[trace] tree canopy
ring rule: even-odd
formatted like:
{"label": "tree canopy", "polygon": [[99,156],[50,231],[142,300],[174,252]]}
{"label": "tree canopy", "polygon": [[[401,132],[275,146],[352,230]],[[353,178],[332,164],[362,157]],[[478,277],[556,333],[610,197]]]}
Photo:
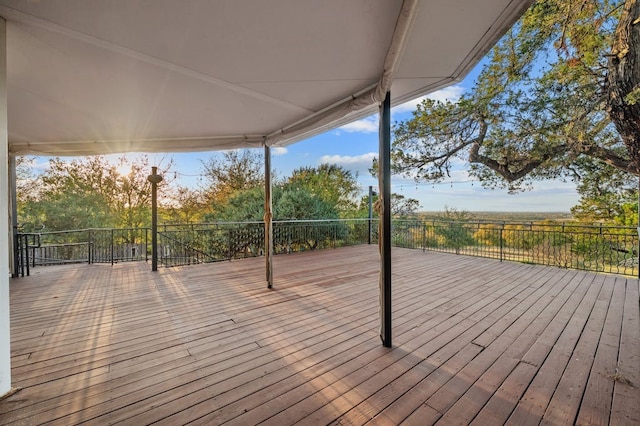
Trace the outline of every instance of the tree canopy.
{"label": "tree canopy", "polygon": [[[125,156],[119,159],[117,164],[112,164],[102,156],[93,156],[65,161],[59,158],[50,158],[46,170],[38,176],[31,176],[21,168],[20,185],[27,185],[32,190],[19,192],[19,218],[30,230],[42,228],[49,230],[66,230],[97,227],[112,227],[133,228],[145,226],[150,222],[150,184],[146,178],[151,168],[147,156],[133,162]],[[173,164],[169,162],[159,173],[167,175]],[[166,179],[159,186],[160,196],[169,183]]]}
{"label": "tree canopy", "polygon": [[340,166],[332,164],[324,163],[317,167],[302,167],[294,170],[291,176],[286,182],[284,186],[290,190],[304,190],[330,205],[335,206],[338,212],[344,214],[355,209],[356,205],[356,196],[360,188],[357,179],[357,175]]}
{"label": "tree canopy", "polygon": [[[317,167],[304,167],[295,169],[289,177],[276,182],[272,195],[274,219],[279,220],[334,219],[352,214],[355,209],[355,196],[360,188],[355,175],[340,166],[328,164],[322,164]],[[264,186],[260,184],[252,187],[236,189],[228,199],[220,201],[214,208],[214,212],[206,217],[210,220],[237,221],[246,220],[262,221],[264,213]]]}
{"label": "tree canopy", "polygon": [[[632,23],[639,17],[640,4],[630,0],[540,0],[535,3],[500,41],[489,54],[473,88],[454,102],[422,101],[410,120],[395,124],[392,157],[393,171],[416,177],[420,180],[439,181],[447,177],[453,168],[466,162],[470,174],[489,187],[505,187],[512,191],[524,190],[537,180],[552,178],[568,178],[576,180],[599,173],[604,177],[616,174],[612,169],[637,176],[640,169],[640,89],[639,26]],[[594,171],[593,160],[599,165]]]}
{"label": "tree canopy", "polygon": [[571,208],[572,215],[578,220],[593,221],[616,221],[620,224],[631,225],[637,218],[637,208],[630,209],[637,203],[637,180],[634,175],[628,173],[612,167],[604,167],[598,162],[583,157],[580,166],[581,176],[577,183],[577,189],[581,196],[580,203]]}
{"label": "tree canopy", "polygon": [[[391,216],[395,218],[405,218],[416,214],[420,208],[420,204],[418,200],[413,198],[408,198],[401,194],[393,193],[392,192],[390,201],[391,211]],[[368,217],[369,201],[368,195],[361,197],[359,205],[358,216],[363,218]],[[377,194],[372,197],[372,204],[375,205],[379,198]],[[372,205],[372,216],[377,217],[378,213]]]}
{"label": "tree canopy", "polygon": [[225,151],[212,156],[207,160],[202,162],[204,171],[203,194],[205,203],[210,206],[214,213],[227,203],[237,192],[248,190],[262,186],[264,181],[263,162],[262,156],[258,151],[245,149]]}
{"label": "tree canopy", "polygon": [[[122,157],[115,163],[101,155],[70,159],[50,158],[44,171],[35,173],[33,158],[20,158],[18,162],[18,183],[19,190],[18,211],[19,221],[26,231],[41,230],[53,231],[92,228],[136,228],[149,226],[151,187],[147,177],[151,169],[147,156]],[[253,150],[218,152],[203,162],[203,181],[199,188],[190,188],[176,184],[177,173],[172,172],[173,160],[162,160],[167,165],[158,172],[164,177],[158,188],[160,223],[194,223],[206,221],[262,221],[264,213],[264,184],[261,155]],[[291,176],[275,180],[273,190],[274,220],[332,219],[357,216],[355,197],[360,189],[356,176],[338,165],[323,164],[316,167],[304,167],[294,170]]]}

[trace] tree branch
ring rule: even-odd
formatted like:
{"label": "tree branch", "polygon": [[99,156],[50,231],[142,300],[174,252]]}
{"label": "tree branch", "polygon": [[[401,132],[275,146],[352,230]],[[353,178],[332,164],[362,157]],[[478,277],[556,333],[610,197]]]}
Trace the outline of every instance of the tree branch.
{"label": "tree branch", "polygon": [[514,164],[510,163],[503,164],[489,157],[479,154],[480,144],[474,144],[471,149],[469,155],[469,161],[473,163],[480,163],[491,169],[500,175],[509,182],[514,182],[524,177],[535,169],[551,159],[567,151],[567,146],[563,144],[555,147],[551,150],[540,157],[535,159],[528,158],[517,170],[513,171],[509,168]]}
{"label": "tree branch", "polygon": [[620,156],[614,152],[605,148],[595,145],[583,146],[582,152],[586,155],[593,157],[620,170],[636,175],[638,175],[638,170],[633,162],[630,160]]}

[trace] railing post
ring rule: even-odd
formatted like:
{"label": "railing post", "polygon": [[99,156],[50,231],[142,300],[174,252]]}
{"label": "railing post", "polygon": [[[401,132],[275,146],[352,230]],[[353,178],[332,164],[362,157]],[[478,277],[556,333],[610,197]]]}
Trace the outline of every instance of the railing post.
{"label": "railing post", "polygon": [[144,228],[145,230],[145,262],[148,262],[148,246],[149,248],[148,239],[148,233],[149,229],[148,228]]}
{"label": "railing post", "polygon": [[372,200],[373,196],[375,193],[373,190],[373,186],[369,186],[368,207],[368,243],[370,246],[372,239],[372,223],[373,215]]}
{"label": "railing post", "polygon": [[499,244],[500,250],[499,254],[500,262],[502,262],[504,258],[503,249],[504,251],[503,234],[504,227],[504,223],[503,221],[499,230]]}
{"label": "railing post", "polygon": [[112,228],[110,232],[110,256],[111,264],[113,267],[114,263],[114,229]]}
{"label": "railing post", "polygon": [[26,275],[29,276],[30,274],[30,266],[29,251],[29,247],[28,236],[26,236],[25,239],[25,257],[26,271]]}
{"label": "railing post", "polygon": [[[640,224],[639,224],[636,229],[637,233],[636,232],[637,242],[637,251],[636,255],[637,267],[637,276],[640,280]],[[640,206],[639,204],[639,208],[640,210]],[[640,198],[640,193],[639,196]]]}
{"label": "railing post", "polygon": [[147,179],[152,185],[152,271],[157,271],[158,258],[157,235],[157,186],[162,180],[162,176],[157,174],[157,167],[153,165],[151,175],[149,175]]}
{"label": "railing post", "polygon": [[[16,253],[16,265],[15,263],[16,271],[16,277],[21,275],[20,274],[22,269],[22,262],[21,258],[22,254],[21,249],[21,235],[18,233],[17,235],[15,249],[17,250]],[[23,273],[22,276],[24,276]]]}
{"label": "railing post", "polygon": [[89,229],[88,242],[88,264],[92,264],[92,253],[93,235],[93,230],[91,229]]}
{"label": "railing post", "polygon": [[[36,264],[36,244],[34,239],[34,244],[32,248],[33,249],[32,256],[32,267],[35,268]],[[41,258],[46,258],[47,257],[42,255],[43,251],[41,248]],[[37,246],[41,247],[41,242],[39,239]]]}
{"label": "railing post", "polygon": [[28,238],[26,235],[22,237],[21,248],[22,252],[21,254],[22,260],[21,258],[22,264],[22,276],[28,276],[29,274],[29,268],[28,245]]}
{"label": "railing post", "polygon": [[20,272],[22,277],[26,276],[25,275],[25,246],[26,246],[25,242],[26,236],[24,235],[20,235],[19,237],[20,259]]}

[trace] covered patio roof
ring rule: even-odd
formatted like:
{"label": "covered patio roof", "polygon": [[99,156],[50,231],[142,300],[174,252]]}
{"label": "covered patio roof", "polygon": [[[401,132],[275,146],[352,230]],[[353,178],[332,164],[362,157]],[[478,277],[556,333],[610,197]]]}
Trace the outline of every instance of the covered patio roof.
{"label": "covered patio roof", "polygon": [[523,12],[532,0],[388,0],[331,0],[313,1],[283,0],[153,1],[47,0],[43,1],[0,0],[0,15],[7,20],[7,77],[9,152],[14,154],[79,155],[130,152],[173,152],[287,145],[376,112],[387,91],[392,92],[392,104],[399,104],[461,80]]}

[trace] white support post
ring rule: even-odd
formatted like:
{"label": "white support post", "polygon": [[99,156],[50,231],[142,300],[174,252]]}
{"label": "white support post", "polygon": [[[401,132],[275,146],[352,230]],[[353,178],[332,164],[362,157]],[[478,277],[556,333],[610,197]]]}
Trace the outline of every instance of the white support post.
{"label": "white support post", "polygon": [[9,188],[9,175],[7,106],[7,72],[6,49],[6,21],[0,17],[0,185],[1,193],[5,195],[0,204],[0,397],[10,393],[12,389],[11,384],[10,341],[9,289],[9,279],[10,275],[9,266],[9,238],[10,234],[9,225],[9,211],[10,207],[8,198],[10,193]]}

